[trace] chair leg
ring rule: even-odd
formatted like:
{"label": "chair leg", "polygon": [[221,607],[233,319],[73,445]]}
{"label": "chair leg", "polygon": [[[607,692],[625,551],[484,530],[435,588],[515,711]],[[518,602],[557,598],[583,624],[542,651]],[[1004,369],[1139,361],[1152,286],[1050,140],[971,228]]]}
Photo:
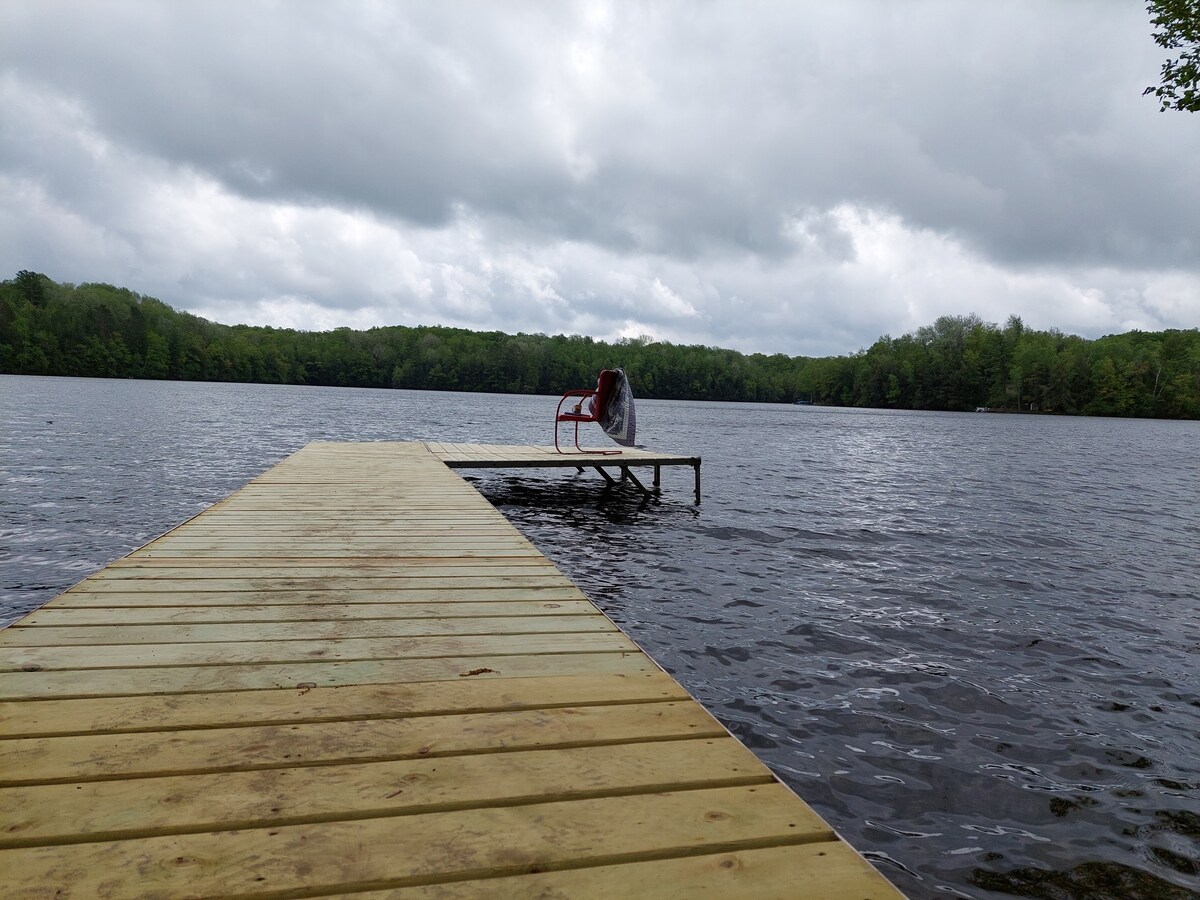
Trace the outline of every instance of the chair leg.
{"label": "chair leg", "polygon": [[554,426],[554,447],[556,452],[560,454],[569,454],[573,452],[582,454],[595,455],[618,455],[622,453],[622,450],[588,450],[581,447],[578,437],[579,421],[574,421],[574,439],[575,451],[563,450],[560,445],[560,437],[559,433],[560,423],[556,415]]}

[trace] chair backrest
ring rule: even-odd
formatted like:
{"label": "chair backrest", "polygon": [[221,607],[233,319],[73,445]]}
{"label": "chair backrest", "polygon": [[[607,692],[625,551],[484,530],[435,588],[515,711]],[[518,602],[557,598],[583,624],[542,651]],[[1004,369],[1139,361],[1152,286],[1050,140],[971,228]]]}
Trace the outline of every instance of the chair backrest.
{"label": "chair backrest", "polygon": [[618,373],[614,370],[605,369],[600,372],[598,379],[596,392],[592,408],[599,415],[606,407],[612,392],[617,382]]}

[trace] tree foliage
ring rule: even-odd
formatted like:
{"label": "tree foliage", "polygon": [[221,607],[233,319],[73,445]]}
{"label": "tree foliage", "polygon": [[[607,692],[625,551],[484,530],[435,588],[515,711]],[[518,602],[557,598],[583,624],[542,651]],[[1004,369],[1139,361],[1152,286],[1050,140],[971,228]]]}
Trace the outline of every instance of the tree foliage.
{"label": "tree foliage", "polygon": [[881,337],[868,349],[843,357],[813,358],[741,353],[713,347],[675,345],[639,337],[610,344],[587,337],[474,332],[456,328],[391,326],[359,331],[344,328],[321,332],[217,324],[173,309],[158,300],[106,284],[59,285],[43,275],[24,271],[0,285],[0,372],[18,374],[221,381],[548,394],[592,384],[599,368],[620,366],[628,372],[638,397],[785,402],[800,398],[822,404],[907,409],[970,410],[978,407],[1071,414],[1200,418],[1200,331],[1133,332],[1089,341],[1055,331],[1031,331],[1015,316],[999,327],[972,316],[946,316],[901,338]]}
{"label": "tree foliage", "polygon": [[1155,29],[1153,35],[1155,42],[1164,49],[1180,51],[1178,57],[1164,62],[1160,74],[1161,85],[1146,87],[1144,94],[1152,94],[1160,100],[1160,111],[1172,109],[1194,112],[1200,111],[1200,0],[1152,0],[1146,5]]}

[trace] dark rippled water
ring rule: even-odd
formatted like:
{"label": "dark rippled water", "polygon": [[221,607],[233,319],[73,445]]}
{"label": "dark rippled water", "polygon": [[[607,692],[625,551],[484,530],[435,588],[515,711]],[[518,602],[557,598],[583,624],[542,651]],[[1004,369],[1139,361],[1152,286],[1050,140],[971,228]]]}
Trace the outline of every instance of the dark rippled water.
{"label": "dark rippled water", "polygon": [[[1172,898],[1200,897],[1200,423],[887,412],[798,407],[639,401],[639,439],[649,447],[703,455],[704,502],[691,504],[691,469],[664,469],[664,497],[648,502],[567,470],[483,474],[470,479],[604,609],[909,895],[919,897]],[[218,499],[311,439],[548,442],[553,399],[263,386],[0,377],[2,558],[0,614],[6,622]]]}

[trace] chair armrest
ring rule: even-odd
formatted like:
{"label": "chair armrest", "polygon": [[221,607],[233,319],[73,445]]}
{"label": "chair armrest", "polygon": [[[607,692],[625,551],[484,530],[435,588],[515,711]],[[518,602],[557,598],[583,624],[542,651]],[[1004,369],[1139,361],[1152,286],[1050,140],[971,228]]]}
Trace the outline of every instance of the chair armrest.
{"label": "chair armrest", "polygon": [[[582,412],[583,398],[594,397],[596,393],[594,390],[576,389],[563,394],[556,409],[555,421],[597,421],[595,414]],[[567,400],[575,397],[581,398],[571,411],[563,414],[562,407]]]}

